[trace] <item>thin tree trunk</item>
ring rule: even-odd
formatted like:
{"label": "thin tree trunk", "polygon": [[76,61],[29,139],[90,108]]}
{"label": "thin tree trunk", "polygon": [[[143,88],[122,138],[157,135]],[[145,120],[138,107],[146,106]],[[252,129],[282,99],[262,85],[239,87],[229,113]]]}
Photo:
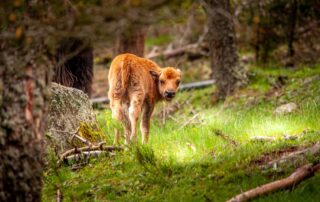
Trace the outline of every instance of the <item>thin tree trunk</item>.
{"label": "thin tree trunk", "polygon": [[291,11],[290,18],[288,18],[289,27],[288,34],[288,56],[293,58],[294,52],[293,44],[295,36],[295,31],[297,19],[297,11],[298,6],[297,4],[297,0],[291,0]]}
{"label": "thin tree trunk", "polygon": [[118,40],[117,51],[118,54],[125,53],[131,53],[139,56],[142,57],[144,56],[144,46],[145,34],[143,29],[138,27],[137,28],[133,28],[128,30],[128,31],[121,34]]}
{"label": "thin tree trunk", "polygon": [[259,22],[256,26],[256,33],[255,48],[255,58],[256,62],[258,62],[260,58],[259,56],[260,50],[260,29],[259,31],[260,27],[260,26]]}
{"label": "thin tree trunk", "polygon": [[298,7],[298,3],[297,0],[291,0],[290,5],[290,14],[288,17],[288,23],[287,40],[287,44],[288,48],[287,53],[287,60],[285,66],[288,67],[292,67],[294,66],[294,62],[293,57],[295,52],[294,50],[293,43],[295,39],[296,26],[297,22]]}
{"label": "thin tree trunk", "polygon": [[213,72],[213,79],[215,79],[218,88],[218,92],[216,96],[220,99],[224,99],[228,95],[232,93],[239,85],[243,84],[246,80],[246,76],[243,68],[239,65],[238,60],[238,56],[236,46],[236,42],[234,25],[230,2],[229,0],[204,0],[203,4],[208,17],[209,38],[209,46],[210,50],[211,64]]}

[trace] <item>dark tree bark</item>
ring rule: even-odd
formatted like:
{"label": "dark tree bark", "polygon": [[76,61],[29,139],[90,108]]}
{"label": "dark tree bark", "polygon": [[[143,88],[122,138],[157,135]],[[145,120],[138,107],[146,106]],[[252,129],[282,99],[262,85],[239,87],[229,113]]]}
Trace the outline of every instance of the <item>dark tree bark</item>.
{"label": "dark tree bark", "polygon": [[204,0],[203,5],[207,14],[209,31],[208,34],[212,70],[213,70],[213,77],[216,81],[216,84],[218,88],[218,92],[216,96],[219,99],[224,99],[228,95],[232,93],[235,89],[246,81],[246,76],[243,68],[239,65],[236,44],[235,32],[233,19],[233,15],[231,9],[230,0]]}
{"label": "dark tree bark", "polygon": [[255,58],[256,62],[258,62],[260,58],[259,56],[260,52],[260,29],[259,31],[260,27],[260,25],[258,22],[256,25],[256,31],[255,29],[256,34],[255,47]]}
{"label": "dark tree bark", "polygon": [[54,76],[53,81],[65,86],[76,88],[83,91],[90,97],[92,92],[93,68],[93,49],[90,44],[91,43],[82,39],[73,37],[68,37],[59,42],[59,45],[56,51],[55,58],[56,64]]}
{"label": "dark tree bark", "polygon": [[45,63],[46,59],[41,54],[41,48],[36,47],[32,50],[28,48],[22,47],[16,48],[7,46],[5,42],[1,41],[1,45],[4,49],[1,50],[0,59],[0,138],[0,201],[41,201],[41,197],[43,162],[43,136],[47,109],[47,105],[49,98],[49,90],[47,87],[50,81],[49,73],[51,68]]}
{"label": "dark tree bark", "polygon": [[131,53],[141,57],[145,56],[144,55],[144,46],[145,34],[144,30],[140,27],[139,26],[136,28],[132,28],[125,32],[121,34],[118,40],[117,48],[117,52],[118,54],[125,53]]}
{"label": "dark tree bark", "polygon": [[[45,55],[44,40],[48,35],[43,34],[43,29],[32,22],[37,18],[38,10],[43,11],[47,6],[42,0],[33,4],[32,12],[29,12],[29,1],[0,1],[0,12],[3,11],[1,17],[2,22],[7,25],[1,28],[0,39],[0,201],[9,202],[34,202],[41,201],[42,178],[43,168],[43,136],[45,127],[45,123],[50,92],[48,87],[51,80],[50,75],[51,67]],[[13,13],[20,16],[19,20],[12,19],[6,24],[7,17]],[[31,33],[42,33],[30,39],[27,34]]]}
{"label": "dark tree bark", "polygon": [[288,27],[289,25],[288,33],[288,37],[287,35],[288,41],[288,54],[287,52],[288,57],[293,57],[294,53],[293,42],[294,42],[295,34],[297,19],[298,5],[297,0],[291,0],[290,7],[290,16],[288,19]]}

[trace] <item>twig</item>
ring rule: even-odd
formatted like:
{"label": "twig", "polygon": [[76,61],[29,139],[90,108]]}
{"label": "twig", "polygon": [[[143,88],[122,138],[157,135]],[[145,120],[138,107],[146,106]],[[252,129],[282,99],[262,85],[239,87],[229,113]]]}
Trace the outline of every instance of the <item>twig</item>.
{"label": "twig", "polygon": [[268,193],[282,189],[288,188],[294,186],[298,184],[302,181],[311,177],[316,172],[320,170],[320,164],[318,164],[314,166],[312,164],[308,164],[299,168],[288,177],[283,179],[272,182],[255,188],[249,190],[234,197],[227,201],[228,202],[238,202],[247,201],[262,195],[264,195]]}
{"label": "twig", "polygon": [[238,146],[238,143],[227,135],[222,132],[223,131],[218,130],[214,130],[214,132],[216,135],[220,137],[234,146]]}
{"label": "twig", "polygon": [[60,189],[57,189],[56,196],[56,202],[62,202],[63,197],[61,192]]}
{"label": "twig", "polygon": [[72,142],[74,138],[77,138],[78,139],[83,143],[89,146],[94,144],[92,143],[88,140],[84,138],[79,135],[78,134],[80,130],[80,127],[78,127],[76,131],[72,132],[66,131],[56,130],[52,130],[52,131],[61,133],[65,133],[72,134],[72,136],[70,140]]}
{"label": "twig", "polygon": [[276,140],[275,137],[261,136],[253,136],[255,137],[251,137],[250,140],[253,141],[258,141],[263,142],[272,141]]}
{"label": "twig", "polygon": [[171,115],[167,116],[173,120],[173,121],[178,122],[178,120]]}
{"label": "twig", "polygon": [[189,124],[195,119],[199,116],[199,113],[196,114],[190,119],[183,124],[178,130],[180,130],[185,127]]}
{"label": "twig", "polygon": [[166,119],[166,104],[167,103],[163,102],[163,118],[162,116],[163,120],[163,125],[165,125]]}
{"label": "twig", "polygon": [[89,146],[93,145],[90,141],[76,134],[73,136],[75,137],[81,141],[83,143]]}

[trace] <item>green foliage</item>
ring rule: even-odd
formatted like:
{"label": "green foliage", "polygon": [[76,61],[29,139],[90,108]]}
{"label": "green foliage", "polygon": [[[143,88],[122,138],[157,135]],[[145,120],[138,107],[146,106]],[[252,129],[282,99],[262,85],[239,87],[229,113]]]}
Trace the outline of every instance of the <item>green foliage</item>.
{"label": "green foliage", "polygon": [[146,39],[145,44],[147,46],[151,46],[149,47],[163,45],[168,43],[172,40],[171,37],[172,36],[166,35],[161,35],[161,36],[149,38]]}

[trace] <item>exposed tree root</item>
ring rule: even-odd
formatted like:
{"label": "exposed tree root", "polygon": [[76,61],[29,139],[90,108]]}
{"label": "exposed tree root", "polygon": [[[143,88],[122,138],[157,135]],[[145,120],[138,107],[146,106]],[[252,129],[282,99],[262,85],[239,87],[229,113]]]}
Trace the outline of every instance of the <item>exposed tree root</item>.
{"label": "exposed tree root", "polygon": [[272,182],[252,189],[238,195],[234,197],[227,201],[228,202],[238,202],[247,201],[254,198],[282,189],[288,188],[293,186],[296,185],[302,181],[311,177],[315,172],[320,171],[320,163],[313,166],[312,164],[308,164],[303,166],[299,168],[288,177],[283,179]]}

